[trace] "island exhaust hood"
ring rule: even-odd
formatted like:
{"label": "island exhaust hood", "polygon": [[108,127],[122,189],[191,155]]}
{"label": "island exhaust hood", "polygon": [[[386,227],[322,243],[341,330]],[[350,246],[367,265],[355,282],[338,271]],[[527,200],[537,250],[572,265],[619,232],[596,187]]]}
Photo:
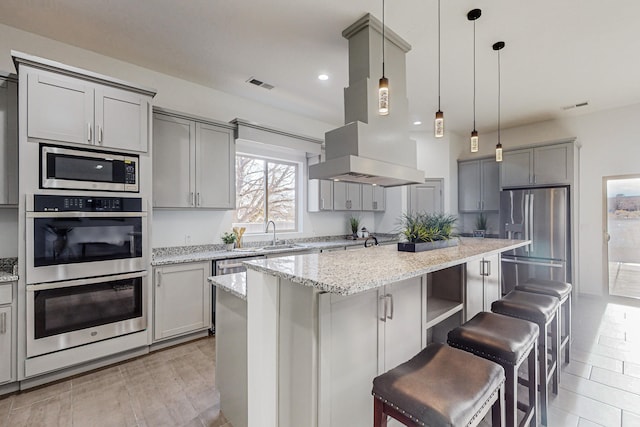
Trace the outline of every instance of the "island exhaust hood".
{"label": "island exhaust hood", "polygon": [[377,105],[378,80],[382,73],[382,25],[380,21],[368,13],[343,31],[342,35],[349,40],[349,87],[344,89],[345,115],[345,125],[325,133],[325,161],[309,167],[309,179],[325,179],[372,184],[390,187],[424,182],[424,172],[417,169],[416,141],[409,139],[408,122],[408,103],[406,95],[406,73],[405,54],[411,49],[410,45],[391,30],[385,27],[385,73],[389,80],[390,113],[386,116],[378,116]]}

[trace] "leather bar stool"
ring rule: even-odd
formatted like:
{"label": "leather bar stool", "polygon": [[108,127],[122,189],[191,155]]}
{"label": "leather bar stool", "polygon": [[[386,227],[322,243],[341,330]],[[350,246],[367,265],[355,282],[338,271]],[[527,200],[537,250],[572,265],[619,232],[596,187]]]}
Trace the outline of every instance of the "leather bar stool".
{"label": "leather bar stool", "polygon": [[[552,390],[553,394],[558,394],[559,371],[558,367],[559,353],[559,324],[558,320],[559,302],[557,298],[546,295],[525,292],[513,290],[499,300],[493,302],[491,308],[492,312],[530,321],[537,324],[539,328],[538,345],[540,408],[541,423],[547,426],[548,398],[549,383],[552,383]],[[546,337],[550,334],[549,346]]]}
{"label": "leather bar stool", "polygon": [[537,279],[533,278],[521,285],[517,285],[514,290],[549,295],[558,298],[560,302],[560,319],[559,319],[561,335],[560,353],[564,353],[564,363],[570,363],[570,353],[572,313],[571,315],[572,305],[571,298],[572,284],[567,282]]}
{"label": "leather bar stool", "polygon": [[374,413],[374,427],[386,427],[388,415],[408,426],[448,427],[453,426],[477,426],[488,412],[492,411],[492,423],[494,427],[504,425],[504,371],[498,364],[478,357],[470,353],[438,343],[434,343],[429,345],[410,360],[373,379]]}
{"label": "leather bar stool", "polygon": [[[480,312],[463,325],[454,329],[448,333],[448,344],[453,347],[461,349],[497,363],[503,367],[506,374],[505,393],[506,425],[510,427],[530,425],[532,427],[537,427],[537,345],[539,329],[535,323],[499,314],[484,312]],[[528,368],[528,379],[522,383],[528,387],[528,400],[525,404],[518,401],[518,372],[520,367],[526,360]],[[518,424],[518,409],[524,410],[525,414],[520,424]]]}

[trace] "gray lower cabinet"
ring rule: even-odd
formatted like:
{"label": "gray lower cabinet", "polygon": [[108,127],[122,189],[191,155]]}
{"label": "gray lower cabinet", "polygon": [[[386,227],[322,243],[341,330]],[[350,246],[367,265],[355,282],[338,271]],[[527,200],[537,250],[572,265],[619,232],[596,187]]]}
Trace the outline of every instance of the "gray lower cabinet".
{"label": "gray lower cabinet", "polygon": [[463,212],[486,211],[499,211],[500,174],[499,164],[492,158],[485,159],[459,162],[458,167],[459,211]]}
{"label": "gray lower cabinet", "polygon": [[17,168],[18,160],[18,123],[17,110],[18,106],[17,97],[17,80],[13,78],[0,73],[0,205],[18,205],[18,172]]}
{"label": "gray lower cabinet", "polygon": [[153,153],[153,191],[154,195],[153,206],[159,208],[190,208],[235,209],[235,141],[233,135],[233,126],[222,123],[205,122],[181,115],[164,112],[154,112]]}
{"label": "gray lower cabinet", "polygon": [[385,211],[385,188],[380,186],[375,186],[367,184],[361,184],[362,204],[362,211]]}
{"label": "gray lower cabinet", "polygon": [[501,184],[503,188],[559,184],[571,184],[573,177],[573,143],[563,143],[510,151],[504,153],[501,169]]}
{"label": "gray lower cabinet", "polygon": [[466,264],[466,316],[468,320],[481,311],[491,311],[491,303],[501,298],[500,263],[500,255],[494,255],[478,260],[472,261]]}
{"label": "gray lower cabinet", "polygon": [[207,277],[211,276],[211,261],[178,264],[154,267],[154,341],[161,340],[207,329],[211,327],[211,287],[207,281]]}
{"label": "gray lower cabinet", "polygon": [[122,89],[85,80],[81,75],[74,77],[28,67],[20,72],[26,71],[24,76],[27,80],[27,137],[32,138],[43,139],[109,148],[144,152],[148,151],[148,117],[152,97],[147,94]]}
{"label": "gray lower cabinet", "polygon": [[15,380],[16,343],[13,318],[15,306],[14,307],[15,282],[0,284],[0,384],[7,383]]}
{"label": "gray lower cabinet", "polygon": [[334,202],[334,210],[350,210],[357,211],[362,210],[362,203],[361,184],[345,182],[334,182],[333,188]]}

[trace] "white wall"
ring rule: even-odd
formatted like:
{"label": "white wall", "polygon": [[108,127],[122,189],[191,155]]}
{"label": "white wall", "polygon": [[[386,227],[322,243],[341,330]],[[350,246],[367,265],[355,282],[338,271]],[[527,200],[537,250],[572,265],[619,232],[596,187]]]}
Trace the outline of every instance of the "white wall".
{"label": "white wall", "polygon": [[11,257],[17,257],[18,247],[18,210],[15,208],[2,208],[0,211],[0,258]]}
{"label": "white wall", "polygon": [[[580,196],[579,207],[580,221],[578,225],[579,235],[579,271],[578,276],[580,292],[601,295],[607,294],[607,284],[605,276],[604,259],[603,187],[602,178],[608,176],[640,173],[640,103],[622,108],[574,117],[570,117],[502,130],[501,141],[505,150],[520,146],[575,137],[582,146],[580,150]],[[492,155],[497,137],[494,133],[481,136],[481,146],[480,155]],[[469,158],[465,140],[459,145],[458,156]]]}

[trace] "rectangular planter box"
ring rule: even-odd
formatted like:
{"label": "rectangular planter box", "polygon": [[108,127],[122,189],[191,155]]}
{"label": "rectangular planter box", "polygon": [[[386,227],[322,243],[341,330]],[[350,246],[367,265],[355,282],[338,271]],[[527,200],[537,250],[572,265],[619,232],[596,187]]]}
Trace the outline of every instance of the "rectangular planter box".
{"label": "rectangular planter box", "polygon": [[448,240],[442,240],[431,242],[422,242],[418,243],[404,242],[400,242],[396,245],[398,245],[398,251],[415,252],[419,252],[450,247],[457,246],[459,242],[457,238],[453,238]]}

